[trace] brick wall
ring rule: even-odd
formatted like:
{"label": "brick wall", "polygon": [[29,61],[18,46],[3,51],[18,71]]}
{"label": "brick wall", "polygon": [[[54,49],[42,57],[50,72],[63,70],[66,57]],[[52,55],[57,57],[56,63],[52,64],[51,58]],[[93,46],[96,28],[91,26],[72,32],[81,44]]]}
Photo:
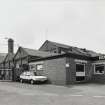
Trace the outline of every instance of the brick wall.
{"label": "brick wall", "polygon": [[48,77],[49,81],[53,84],[62,85],[66,84],[66,70],[65,66],[66,62],[66,58],[60,58],[56,59],[48,60],[44,61],[44,72],[47,77]]}
{"label": "brick wall", "polygon": [[105,83],[105,74],[100,74],[102,75],[98,74],[94,74],[96,75],[92,75],[92,82],[99,83]]}
{"label": "brick wall", "polygon": [[[67,84],[71,84],[76,83],[76,63],[74,58],[68,58],[70,57],[66,58],[66,64],[67,62],[70,66],[66,68],[66,82]],[[82,82],[87,82],[91,80],[92,72],[92,65],[90,61],[87,61],[87,63],[85,63],[85,80]]]}
{"label": "brick wall", "polygon": [[73,58],[66,58],[66,63],[69,64],[69,67],[66,67],[66,83],[69,84],[73,84],[76,80],[76,68],[75,63]]}

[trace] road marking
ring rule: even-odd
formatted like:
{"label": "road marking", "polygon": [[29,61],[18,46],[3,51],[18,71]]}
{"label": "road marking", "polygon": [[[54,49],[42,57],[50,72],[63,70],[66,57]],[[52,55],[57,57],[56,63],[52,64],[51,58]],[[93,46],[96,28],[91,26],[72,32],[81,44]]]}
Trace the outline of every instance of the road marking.
{"label": "road marking", "polygon": [[84,95],[69,95],[72,96],[76,97],[74,96],[79,97],[80,96],[80,97]]}
{"label": "road marking", "polygon": [[[86,95],[70,95],[68,96],[75,97],[81,97]],[[105,96],[100,96],[96,95],[98,96],[91,96],[89,97],[100,98],[105,98]]]}
{"label": "road marking", "polygon": [[92,97],[99,98],[105,98],[105,96],[94,96]]}

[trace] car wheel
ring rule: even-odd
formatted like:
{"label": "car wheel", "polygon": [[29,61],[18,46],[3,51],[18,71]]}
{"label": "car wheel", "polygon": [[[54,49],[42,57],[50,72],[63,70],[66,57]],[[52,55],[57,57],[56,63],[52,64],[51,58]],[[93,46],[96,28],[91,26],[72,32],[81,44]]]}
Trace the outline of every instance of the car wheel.
{"label": "car wheel", "polygon": [[23,80],[21,78],[20,82],[23,83]]}
{"label": "car wheel", "polygon": [[31,84],[34,84],[34,82],[35,81],[31,80]]}

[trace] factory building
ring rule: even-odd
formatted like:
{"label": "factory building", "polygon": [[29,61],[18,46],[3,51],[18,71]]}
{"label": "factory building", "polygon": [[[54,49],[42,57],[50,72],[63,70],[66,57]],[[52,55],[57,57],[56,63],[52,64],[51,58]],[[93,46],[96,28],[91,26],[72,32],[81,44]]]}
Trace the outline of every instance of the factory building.
{"label": "factory building", "polygon": [[[55,58],[50,60],[50,61],[46,59],[44,62],[48,62],[47,67],[45,64],[44,68],[45,72],[46,70],[50,72],[50,71],[53,72],[49,77],[49,78],[52,77],[51,80],[51,82],[53,77],[54,81],[56,81],[56,84],[69,84],[73,83],[88,82],[105,82],[105,56],[104,54],[100,54],[90,50],[79,48],[62,44],[50,41],[47,40],[40,48],[39,50],[42,51],[52,52],[60,54],[59,57],[53,57]],[[56,75],[56,79],[53,75],[52,74]],[[62,80],[63,77],[63,82]],[[43,61],[42,59],[41,61]]]}
{"label": "factory building", "polygon": [[20,74],[25,71],[29,71],[28,70],[36,72],[37,75],[43,75],[48,77],[48,82],[53,84],[62,85],[73,84],[77,83],[92,82],[100,82],[104,83],[105,81],[105,55],[103,54],[97,53],[93,51],[76,47],[71,46],[58,43],[50,41],[47,40],[39,49],[40,50],[28,49],[30,48],[19,47],[15,55],[13,52],[13,41],[10,40],[8,46],[8,53],[3,61],[3,62],[0,63],[0,67],[4,69],[1,70],[4,70],[8,76],[6,74],[5,77],[7,79],[11,79],[15,81],[18,80]]}
{"label": "factory building", "polygon": [[52,53],[40,51],[32,49],[21,47],[19,47],[13,59],[14,61],[14,77],[16,81],[18,79],[20,74],[25,71],[28,71],[29,69],[29,65],[30,61],[34,59],[35,61],[35,59],[44,58],[42,57],[57,55]]}
{"label": "factory building", "polygon": [[0,66],[1,70],[0,68],[1,73],[2,74],[0,74],[2,79],[8,80],[12,80],[13,74],[13,70],[12,72],[14,65],[13,59],[14,55],[14,43],[13,39],[9,38],[11,39],[8,39],[8,53],[4,56],[4,60],[3,58],[0,64]]}

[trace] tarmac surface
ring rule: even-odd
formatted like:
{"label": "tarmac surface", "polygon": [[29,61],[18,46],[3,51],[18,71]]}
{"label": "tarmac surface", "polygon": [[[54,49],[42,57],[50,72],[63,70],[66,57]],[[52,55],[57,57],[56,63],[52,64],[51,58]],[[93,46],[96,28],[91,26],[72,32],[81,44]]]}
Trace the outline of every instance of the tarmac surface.
{"label": "tarmac surface", "polygon": [[0,82],[0,105],[105,105],[105,84],[82,84],[74,85],[64,86],[60,86],[44,84],[38,84],[32,85],[25,83],[14,82],[10,82],[4,81],[6,82]]}

